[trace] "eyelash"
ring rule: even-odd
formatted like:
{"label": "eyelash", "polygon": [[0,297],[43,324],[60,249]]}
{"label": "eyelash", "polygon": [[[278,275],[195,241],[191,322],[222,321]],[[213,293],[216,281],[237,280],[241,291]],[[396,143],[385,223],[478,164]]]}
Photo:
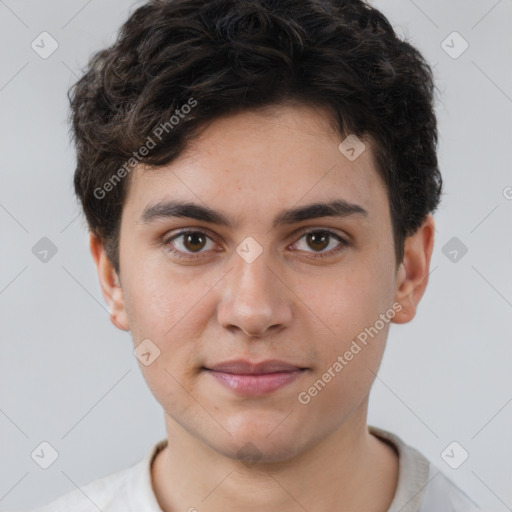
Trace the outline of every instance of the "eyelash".
{"label": "eyelash", "polygon": [[[312,252],[313,258],[315,259],[335,256],[336,255],[350,245],[350,243],[335,232],[327,229],[315,229],[300,233],[300,236],[298,240],[300,240],[306,235],[314,233],[319,233],[326,234],[341,243],[338,247],[327,252],[318,253]],[[203,252],[195,253],[184,253],[188,255],[183,256],[183,252],[174,248],[171,243],[176,239],[184,235],[191,234],[200,234],[205,236],[211,240],[211,238],[204,231],[198,230],[183,230],[168,237],[163,240],[163,245],[169,248],[170,251],[178,258],[193,260],[202,257]]]}

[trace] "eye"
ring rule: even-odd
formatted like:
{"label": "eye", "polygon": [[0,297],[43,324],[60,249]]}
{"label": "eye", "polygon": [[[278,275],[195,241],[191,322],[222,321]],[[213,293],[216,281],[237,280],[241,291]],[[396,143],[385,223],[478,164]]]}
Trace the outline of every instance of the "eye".
{"label": "eye", "polygon": [[[201,231],[184,231],[174,235],[163,242],[177,257],[190,258],[199,257],[202,251],[206,246],[208,251],[207,243],[208,239],[215,246],[211,238]],[[187,256],[182,256],[184,252]],[[208,249],[212,249],[211,245]],[[175,242],[181,239],[181,241]],[[194,254],[198,253],[197,256]]]}
{"label": "eye", "polygon": [[[333,231],[316,229],[318,230],[311,230],[303,234],[297,243],[293,244],[293,247],[301,250],[305,250],[300,247],[300,240],[305,239],[306,245],[314,249],[314,251],[305,251],[308,252],[313,252],[313,258],[319,258],[336,255],[348,246],[349,242]],[[326,251],[325,249],[333,245],[335,247]],[[333,239],[338,242],[338,244],[332,244]]]}
{"label": "eye", "polygon": [[[350,245],[346,240],[336,233],[332,231],[323,229],[316,229],[303,233],[298,242],[295,243],[290,247],[312,253],[314,258],[321,258],[336,255]],[[164,240],[163,243],[176,257],[182,258],[192,259],[200,257],[202,253],[214,249],[215,245],[213,241],[205,232],[197,230],[190,230],[180,232],[171,236]],[[303,248],[300,242],[304,238],[307,245],[315,250],[309,251]],[[327,250],[332,244],[335,247]],[[334,239],[338,245],[332,243]]]}

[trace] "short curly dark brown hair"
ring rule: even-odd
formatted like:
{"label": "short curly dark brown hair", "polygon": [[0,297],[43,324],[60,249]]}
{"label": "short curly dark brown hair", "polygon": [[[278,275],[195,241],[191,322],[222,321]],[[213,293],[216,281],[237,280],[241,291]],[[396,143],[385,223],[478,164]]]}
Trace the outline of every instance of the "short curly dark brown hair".
{"label": "short curly dark brown hair", "polygon": [[372,140],[377,169],[387,186],[397,263],[403,260],[405,238],[416,231],[429,213],[437,208],[441,196],[442,180],[437,161],[437,123],[434,107],[434,82],[432,70],[418,50],[397,35],[384,15],[362,0],[151,0],[135,10],[121,28],[115,44],[92,55],[83,76],[70,89],[72,132],[77,151],[77,165],[74,177],[75,192],[81,202],[90,231],[100,238],[114,267],[119,274],[119,237],[121,213],[133,166],[139,163],[152,167],[171,163],[209,122],[222,115],[293,101],[313,106],[326,106],[331,111],[340,135],[352,134]]}

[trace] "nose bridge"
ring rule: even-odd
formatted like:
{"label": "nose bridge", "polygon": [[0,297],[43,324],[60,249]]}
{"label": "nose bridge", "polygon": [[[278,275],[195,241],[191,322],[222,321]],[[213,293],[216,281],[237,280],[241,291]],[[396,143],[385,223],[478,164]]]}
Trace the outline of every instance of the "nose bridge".
{"label": "nose bridge", "polygon": [[242,330],[247,336],[263,336],[268,329],[286,325],[291,319],[290,305],[286,295],[286,288],[276,276],[275,264],[271,261],[272,256],[268,248],[264,249],[260,244],[256,245],[255,241],[246,239],[237,249],[237,254],[233,254],[233,267],[226,277],[223,297],[219,309],[219,323],[227,328],[235,326]]}

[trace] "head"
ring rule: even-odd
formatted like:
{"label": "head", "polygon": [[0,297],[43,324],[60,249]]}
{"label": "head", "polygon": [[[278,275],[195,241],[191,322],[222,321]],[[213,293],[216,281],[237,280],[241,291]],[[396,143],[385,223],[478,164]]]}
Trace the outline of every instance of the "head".
{"label": "head", "polygon": [[[77,162],[74,184],[90,229],[91,249],[114,325],[131,333],[135,347],[147,339],[160,353],[150,365],[140,364],[145,379],[170,420],[213,450],[235,458],[250,441],[265,460],[283,460],[297,454],[347,424],[356,411],[363,411],[385,347],[390,324],[410,322],[426,287],[434,232],[432,213],[439,203],[442,183],[436,156],[437,134],[431,70],[418,51],[395,34],[386,17],[363,1],[268,0],[232,1],[150,1],[130,15],[113,46],[96,53],[70,95]],[[276,358],[304,369],[293,383],[265,396],[241,397],[217,382],[207,369],[218,363],[239,358],[257,362]],[[288,414],[281,428],[272,430]]]}

